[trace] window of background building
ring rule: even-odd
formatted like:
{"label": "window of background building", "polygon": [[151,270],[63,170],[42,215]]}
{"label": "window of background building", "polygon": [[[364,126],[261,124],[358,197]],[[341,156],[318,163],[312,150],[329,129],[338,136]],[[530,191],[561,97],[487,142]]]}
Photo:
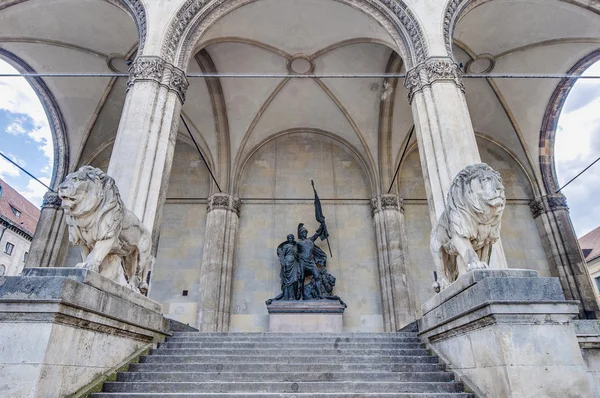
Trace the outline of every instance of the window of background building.
{"label": "window of background building", "polygon": [[16,215],[14,216],[20,217],[21,213],[21,211],[20,211],[11,205],[11,207],[10,205],[12,212]]}
{"label": "window of background building", "polygon": [[9,255],[13,255],[12,254],[14,248],[14,244],[7,242],[5,247],[4,252]]}
{"label": "window of background building", "polygon": [[0,264],[0,276],[4,276],[6,271],[6,266],[2,264]]}
{"label": "window of background building", "polygon": [[28,254],[30,253],[26,252],[25,251],[23,258],[23,262],[26,262],[28,258]]}
{"label": "window of background building", "polygon": [[600,292],[600,277],[596,277],[595,280],[596,286],[599,292]]}
{"label": "window of background building", "polygon": [[0,199],[2,196],[2,185],[0,185]]}

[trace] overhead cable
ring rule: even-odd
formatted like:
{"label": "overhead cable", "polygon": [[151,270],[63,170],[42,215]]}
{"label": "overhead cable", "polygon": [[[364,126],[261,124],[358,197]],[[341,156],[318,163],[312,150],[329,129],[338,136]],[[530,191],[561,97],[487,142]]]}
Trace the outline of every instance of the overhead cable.
{"label": "overhead cable", "polygon": [[0,155],[12,164],[25,173],[29,176],[52,192],[57,193],[54,190],[44,183],[37,178],[15,162],[7,156],[1,152],[0,151]]}
{"label": "overhead cable", "polygon": [[[248,74],[240,73],[191,73],[186,75],[189,78],[255,78],[259,79],[284,78],[308,78],[331,79],[346,79],[355,78],[359,79],[380,78],[404,78],[408,75],[406,73],[394,74],[288,74],[282,73],[270,74],[252,73]],[[465,74],[461,77],[471,79],[561,79],[565,78],[576,79],[600,79],[598,75],[553,74],[552,74]],[[25,73],[21,74],[9,73],[1,73],[0,77],[36,77],[59,78],[98,78],[129,77],[130,75],[126,73]]]}
{"label": "overhead cable", "polygon": [[187,131],[202,159],[211,176],[219,191],[221,193],[222,191],[205,158],[200,148],[192,134],[183,115],[180,115],[181,120],[182,120]]}
{"label": "overhead cable", "polygon": [[574,181],[600,160],[600,157],[593,162],[578,174],[574,177],[568,182],[555,192],[555,193],[559,193],[559,192],[570,184]]}

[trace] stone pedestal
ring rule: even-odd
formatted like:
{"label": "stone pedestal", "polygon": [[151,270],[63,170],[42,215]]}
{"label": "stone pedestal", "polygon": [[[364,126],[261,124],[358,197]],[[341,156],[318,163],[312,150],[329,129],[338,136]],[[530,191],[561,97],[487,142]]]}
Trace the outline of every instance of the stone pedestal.
{"label": "stone pedestal", "polygon": [[343,322],[342,318],[345,307],[339,300],[316,300],[314,301],[275,301],[266,306],[269,313],[269,332],[300,333],[341,333],[343,330]]}
{"label": "stone pedestal", "polygon": [[535,270],[501,270],[478,270],[466,274],[422,306],[424,316],[419,322],[420,337],[480,396],[516,398],[535,397],[589,397],[593,395],[575,332],[570,323],[578,314],[577,302],[565,300],[558,278],[538,278]]}
{"label": "stone pedestal", "polygon": [[168,330],[168,321],[161,315],[161,305],[89,270],[69,268],[25,268],[22,276],[0,277],[0,389],[2,396],[19,397],[51,397],[66,396],[89,384],[92,380],[113,368],[137,351],[163,338]]}

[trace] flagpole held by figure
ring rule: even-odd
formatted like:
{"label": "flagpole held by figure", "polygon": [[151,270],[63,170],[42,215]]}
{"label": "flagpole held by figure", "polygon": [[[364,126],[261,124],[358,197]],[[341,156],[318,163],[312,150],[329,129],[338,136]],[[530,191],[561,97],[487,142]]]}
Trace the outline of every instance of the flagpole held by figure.
{"label": "flagpole held by figure", "polygon": [[314,197],[315,215],[316,219],[321,225],[320,229],[321,231],[319,236],[321,240],[327,240],[328,247],[330,252],[330,257],[333,258],[329,240],[328,241],[328,236],[329,236],[325,222],[325,218],[323,214],[321,205],[320,200],[316,191],[313,180],[311,180],[311,184],[314,192]]}

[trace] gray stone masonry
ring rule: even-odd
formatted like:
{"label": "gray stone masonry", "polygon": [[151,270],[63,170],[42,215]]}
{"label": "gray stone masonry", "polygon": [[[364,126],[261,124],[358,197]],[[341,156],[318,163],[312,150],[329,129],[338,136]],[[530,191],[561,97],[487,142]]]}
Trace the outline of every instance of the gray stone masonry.
{"label": "gray stone masonry", "polygon": [[170,397],[258,397],[366,397],[473,398],[472,394],[463,392],[463,386],[452,373],[445,371],[443,365],[423,347],[415,333],[294,333],[179,333],[168,338],[160,347],[141,359],[141,363],[130,365],[128,371],[119,373],[116,382],[105,383],[102,393],[93,394],[92,398],[127,397],[163,397],[166,393]]}
{"label": "gray stone masonry", "polygon": [[577,302],[565,300],[558,278],[538,278],[536,271],[503,269],[505,270],[478,270],[468,273],[423,305],[423,317],[419,322],[419,335],[477,395],[484,397],[527,398],[542,397],[594,397],[592,381],[587,371],[572,323],[578,312]]}
{"label": "gray stone masonry", "polygon": [[51,397],[68,396],[119,364],[133,353],[163,339],[168,332],[169,322],[161,315],[161,305],[89,270],[66,268],[30,268],[24,270],[24,276],[0,277],[0,370],[0,390],[3,396],[18,397]]}

